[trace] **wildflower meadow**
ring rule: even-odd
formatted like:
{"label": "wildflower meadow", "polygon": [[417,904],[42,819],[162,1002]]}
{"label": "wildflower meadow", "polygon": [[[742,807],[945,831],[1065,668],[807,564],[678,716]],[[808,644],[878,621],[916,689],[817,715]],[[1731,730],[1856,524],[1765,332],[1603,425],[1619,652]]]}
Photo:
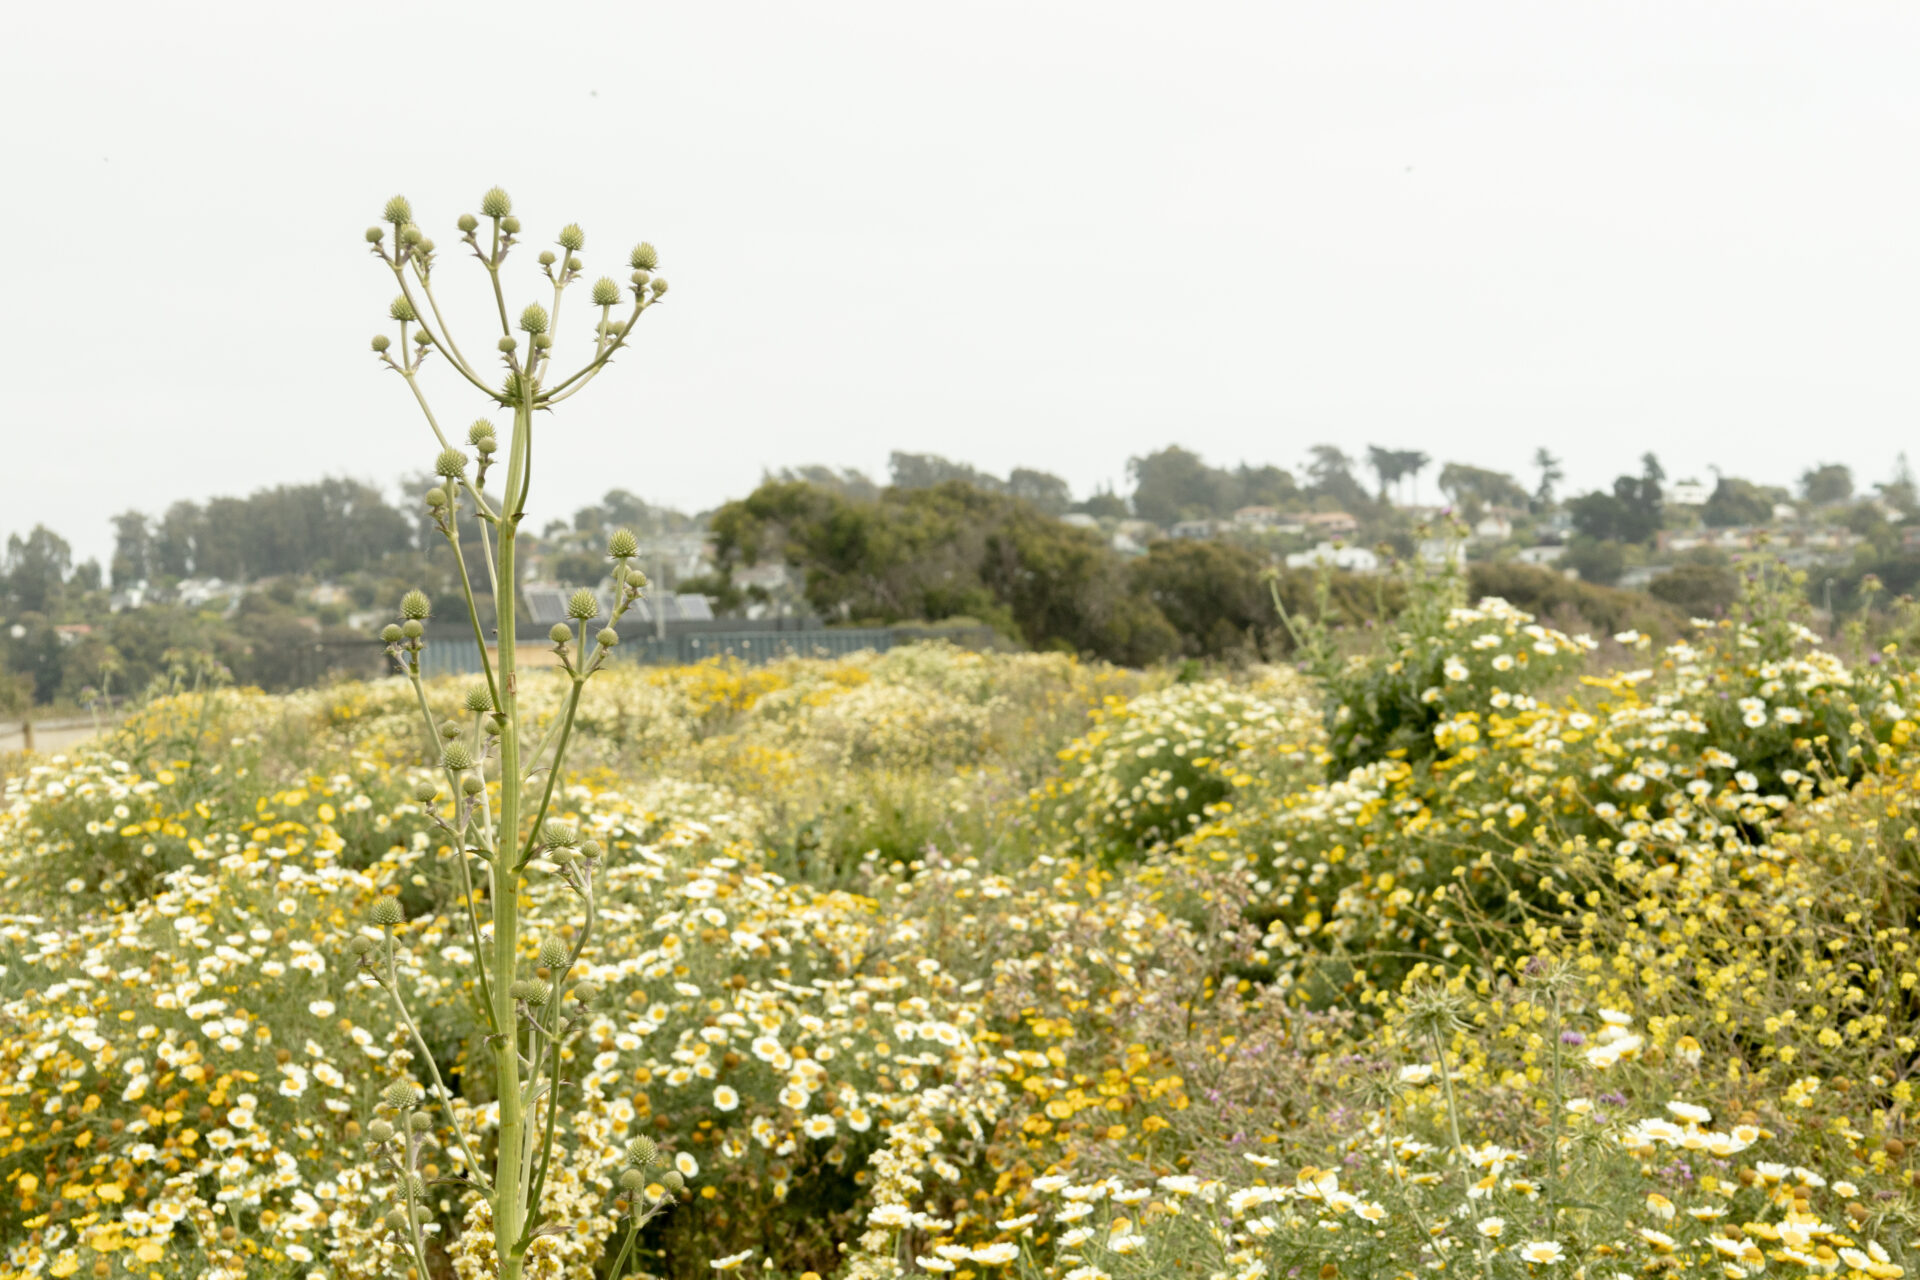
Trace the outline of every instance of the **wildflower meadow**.
{"label": "wildflower meadow", "polygon": [[[1669,641],[1558,630],[1438,569],[1410,574],[1397,621],[1336,638],[1295,617],[1291,664],[1127,669],[1056,653],[973,653],[935,642],[842,657],[653,668],[620,657],[618,615],[649,589],[618,532],[607,546],[614,604],[584,597],[546,638],[558,661],[515,669],[512,610],[409,594],[386,635],[400,675],[279,696],[210,683],[158,693],[84,748],[6,760],[0,848],[0,1277],[601,1279],[742,1274],[769,1280],[1103,1280],[1379,1277],[1902,1276],[1914,1269],[1920,893],[1920,679],[1896,636],[1815,635],[1795,583],[1756,559],[1734,612]],[[427,407],[420,369],[513,414],[513,427],[427,440],[440,481],[421,501],[459,555],[512,583],[512,529],[531,463],[572,465],[536,413],[618,367],[636,320],[664,295],[651,245],[632,250],[630,284],[593,284],[580,381],[542,380],[585,235],[570,225],[541,263],[545,303],[497,307],[503,384],[460,354],[429,291],[433,246],[399,201],[367,240],[401,285],[376,353]],[[426,617],[499,635],[480,676],[420,678]],[[519,222],[496,190],[459,232],[496,286]]]}

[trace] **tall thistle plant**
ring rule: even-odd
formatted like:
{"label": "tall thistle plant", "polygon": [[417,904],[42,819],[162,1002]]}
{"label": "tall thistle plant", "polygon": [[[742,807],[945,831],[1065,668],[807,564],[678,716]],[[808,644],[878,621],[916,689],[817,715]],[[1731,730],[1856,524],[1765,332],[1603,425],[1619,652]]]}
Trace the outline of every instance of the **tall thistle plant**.
{"label": "tall thistle plant", "polygon": [[[603,276],[587,287],[588,323],[580,327],[584,362],[568,370],[554,364],[562,309],[583,279],[584,234],[576,224],[560,229],[556,249],[539,253],[542,298],[511,312],[502,271],[522,232],[506,191],[494,187],[457,223],[461,241],[489,276],[499,332],[492,361],[470,359],[450,328],[435,293],[436,249],[404,197],[393,197],[365,240],[399,286],[388,312],[399,333],[374,337],[373,353],[405,382],[440,447],[427,505],[459,568],[464,613],[485,679],[465,696],[466,717],[437,722],[420,680],[429,601],[420,591],[409,592],[383,638],[410,678],[444,784],[424,784],[415,796],[451,841],[487,1035],[471,1073],[488,1075],[499,1115],[490,1159],[458,1111],[401,989],[395,956],[406,930],[398,898],[377,899],[370,928],[351,942],[364,976],[384,989],[428,1079],[390,1084],[368,1132],[373,1160],[396,1189],[387,1222],[422,1277],[427,1275],[428,1186],[421,1176],[423,1146],[438,1141],[466,1167],[460,1186],[478,1191],[490,1210],[495,1265],[502,1280],[522,1277],[531,1244],[544,1233],[569,1231],[573,1224],[550,1221],[541,1196],[556,1153],[564,1049],[597,992],[588,980],[569,983],[596,924],[596,894],[603,885],[603,849],[549,813],[566,761],[581,691],[619,642],[615,627],[646,589],[633,532],[618,530],[607,546],[616,593],[603,626],[592,628],[603,607],[592,591],[579,591],[547,637],[572,683],[563,712],[541,740],[534,742],[517,691],[515,608],[519,535],[532,475],[535,414],[554,410],[590,385],[627,346],[638,322],[668,291],[651,244],[631,250],[627,285]],[[621,1275],[640,1226],[666,1208],[683,1184],[677,1172],[649,1170],[661,1160],[651,1141],[639,1138],[627,1152],[625,1244],[611,1274]],[[421,374],[441,367],[512,419],[505,442],[487,417],[472,423],[464,440],[473,457],[449,438],[429,401]],[[534,873],[554,877],[579,903],[572,920],[536,923],[522,917],[522,887]],[[493,605],[492,647],[462,549],[462,520],[479,533]],[[505,456],[498,498],[489,498],[486,481]]]}

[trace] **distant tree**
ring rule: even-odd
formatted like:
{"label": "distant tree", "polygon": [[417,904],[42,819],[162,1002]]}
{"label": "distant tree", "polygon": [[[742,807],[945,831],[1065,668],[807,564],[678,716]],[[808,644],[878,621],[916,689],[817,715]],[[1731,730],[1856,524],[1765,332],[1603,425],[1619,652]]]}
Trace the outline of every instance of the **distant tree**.
{"label": "distant tree", "polygon": [[1561,460],[1544,447],[1535,450],[1533,465],[1540,475],[1533,499],[1538,509],[1550,508],[1554,502],[1556,491],[1555,487],[1564,477]]}
{"label": "distant tree", "polygon": [[1109,489],[1103,489],[1095,492],[1084,501],[1075,505],[1072,510],[1099,518],[1125,519],[1131,512],[1125,499],[1121,498]]}
{"label": "distant tree", "polygon": [[1198,454],[1176,445],[1128,461],[1128,474],[1134,485],[1133,510],[1140,518],[1165,527],[1183,519],[1214,515],[1220,502],[1222,473],[1206,465]]}
{"label": "distant tree", "polygon": [[111,566],[112,585],[123,588],[154,576],[153,559],[153,538],[148,519],[143,513],[130,510],[113,517],[115,543]]}
{"label": "distant tree", "polygon": [[1831,463],[1818,465],[1804,472],[1799,479],[1803,498],[1811,504],[1818,506],[1841,503],[1851,498],[1854,492],[1854,482],[1849,468],[1842,464]]}
{"label": "distant tree", "polygon": [[1653,579],[1647,588],[1648,594],[1681,608],[1691,617],[1711,618],[1723,616],[1738,596],[1738,581],[1733,570],[1724,564],[1687,563],[1678,565],[1665,574]]}
{"label": "distant tree", "polygon": [[1582,535],[1570,540],[1559,563],[1577,572],[1581,580],[1603,586],[1611,586],[1619,580],[1625,568],[1625,557],[1619,542],[1598,540]]}
{"label": "distant tree", "polygon": [[857,501],[871,501],[878,497],[881,488],[871,478],[857,469],[845,468],[838,471],[830,467],[816,464],[784,469],[776,473],[768,473],[762,482],[807,484],[836,493]]}
{"label": "distant tree", "polygon": [[1411,481],[1414,501],[1418,503],[1418,476],[1431,462],[1431,456],[1420,450],[1405,451],[1401,456],[1403,472]]}
{"label": "distant tree", "polygon": [[1231,509],[1236,510],[1244,506],[1266,506],[1280,508],[1292,506],[1299,501],[1300,493],[1293,475],[1285,469],[1270,464],[1254,467],[1242,462],[1232,474],[1233,489]]}
{"label": "distant tree", "polygon": [[1367,452],[1367,465],[1375,473],[1378,483],[1378,497],[1381,502],[1388,501],[1391,490],[1404,473],[1404,452],[1369,444]]}
{"label": "distant tree", "polygon": [[987,492],[1002,492],[1006,487],[997,477],[978,471],[971,466],[931,454],[917,454],[894,451],[889,458],[889,482],[894,488],[907,489],[931,488],[952,481],[960,481]]}
{"label": "distant tree", "polygon": [[9,536],[5,565],[7,594],[13,611],[49,615],[57,610],[72,564],[71,547],[65,540],[43,525],[37,525],[24,539],[17,534]]}
{"label": "distant tree", "polygon": [[1479,509],[1488,507],[1525,508],[1528,504],[1530,495],[1508,474],[1458,463],[1448,463],[1441,471],[1438,482],[1440,488],[1456,506],[1477,514]]}
{"label": "distant tree", "polygon": [[1024,500],[1049,515],[1058,516],[1065,513],[1072,504],[1070,489],[1065,479],[1047,472],[1025,468],[1016,468],[1010,473],[1004,489],[1010,496]]}
{"label": "distant tree", "polygon": [[1263,575],[1268,567],[1262,558],[1238,544],[1217,540],[1180,539],[1157,542],[1128,566],[1134,583],[1153,602],[1180,636],[1180,651],[1184,656],[1217,659],[1236,656],[1273,658],[1279,655],[1273,644],[1277,619]]}
{"label": "distant tree", "polygon": [[1876,486],[1881,498],[1904,514],[1911,515],[1920,508],[1920,490],[1916,489],[1915,479],[1905,453],[1901,452],[1897,457],[1894,474],[1889,481]]}
{"label": "distant tree", "polygon": [[1764,524],[1772,518],[1773,501],[1766,491],[1751,482],[1722,475],[1702,511],[1703,522],[1712,528]]}
{"label": "distant tree", "polygon": [[1321,444],[1310,447],[1307,470],[1311,493],[1332,498],[1348,511],[1357,513],[1365,510],[1372,500],[1353,474],[1354,461],[1335,445]]}

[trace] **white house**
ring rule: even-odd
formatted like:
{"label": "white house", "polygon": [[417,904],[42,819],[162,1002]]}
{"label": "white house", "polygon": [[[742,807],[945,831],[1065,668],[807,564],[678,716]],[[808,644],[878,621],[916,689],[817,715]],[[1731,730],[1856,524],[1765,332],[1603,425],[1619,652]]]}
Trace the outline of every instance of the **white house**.
{"label": "white house", "polygon": [[1566,549],[1564,545],[1539,545],[1521,549],[1516,554],[1516,559],[1523,563],[1542,567],[1554,564],[1564,556]]}
{"label": "white house", "polygon": [[1711,488],[1695,480],[1676,481],[1666,489],[1663,496],[1665,502],[1671,505],[1696,507],[1705,505],[1711,495]]}
{"label": "white house", "polygon": [[1332,542],[1322,541],[1311,550],[1287,555],[1285,561],[1287,568],[1313,568],[1325,565],[1357,573],[1373,573],[1379,570],[1379,557],[1372,551],[1364,548],[1348,546],[1335,546]]}

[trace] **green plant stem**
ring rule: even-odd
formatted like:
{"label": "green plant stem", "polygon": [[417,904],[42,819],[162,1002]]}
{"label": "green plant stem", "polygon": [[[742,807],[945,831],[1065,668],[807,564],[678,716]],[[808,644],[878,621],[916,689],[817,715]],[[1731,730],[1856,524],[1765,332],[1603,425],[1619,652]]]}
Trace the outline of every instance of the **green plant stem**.
{"label": "green plant stem", "polygon": [[[1450,1132],[1456,1158],[1460,1161],[1470,1203],[1473,1181],[1471,1164],[1467,1157],[1459,1126],[1456,1098],[1443,1046],[1437,1029],[1432,1029],[1429,1034],[1443,1080]],[[1484,1277],[1491,1280],[1491,1263],[1485,1240],[1481,1238],[1476,1246]]]}
{"label": "green plant stem", "polygon": [[444,1085],[433,1056],[407,1008],[400,992],[394,955],[395,945],[392,932],[389,927],[386,952],[388,990],[397,1011],[414,1042],[433,1082],[436,1096],[453,1136],[484,1194],[492,1195],[492,1184],[485,1174],[484,1169],[469,1147],[451,1105],[451,1096]]}
{"label": "green plant stem", "polygon": [[635,1242],[641,1219],[637,1204],[640,1191],[633,1191],[629,1193],[629,1226],[625,1240],[608,1274],[608,1280],[619,1280],[623,1273],[625,1264]]}
{"label": "green plant stem", "polygon": [[457,529],[457,510],[449,520],[447,538],[458,567],[463,597],[484,674],[495,711],[501,710],[500,694],[494,671],[494,664],[489,658],[468,569],[465,562]]}
{"label": "green plant stem", "polygon": [[546,817],[568,745],[585,680],[584,675],[576,675],[573,680],[558,740],[555,746],[553,762],[549,768],[540,803],[529,830],[524,846],[519,850],[517,862],[522,867],[529,860],[538,841],[542,823]]}
{"label": "green plant stem", "polygon": [[550,1092],[548,1115],[542,1154],[528,1197],[531,1212],[527,1226],[528,1233],[536,1229],[542,1218],[539,1207],[552,1156],[557,1123],[558,1096],[560,1091],[561,1045],[557,1031],[561,993],[560,989],[591,937],[596,921],[595,901],[590,879],[584,894],[587,915],[584,927],[566,963],[555,977],[552,1001],[554,1012],[554,1037],[551,1049]]}

